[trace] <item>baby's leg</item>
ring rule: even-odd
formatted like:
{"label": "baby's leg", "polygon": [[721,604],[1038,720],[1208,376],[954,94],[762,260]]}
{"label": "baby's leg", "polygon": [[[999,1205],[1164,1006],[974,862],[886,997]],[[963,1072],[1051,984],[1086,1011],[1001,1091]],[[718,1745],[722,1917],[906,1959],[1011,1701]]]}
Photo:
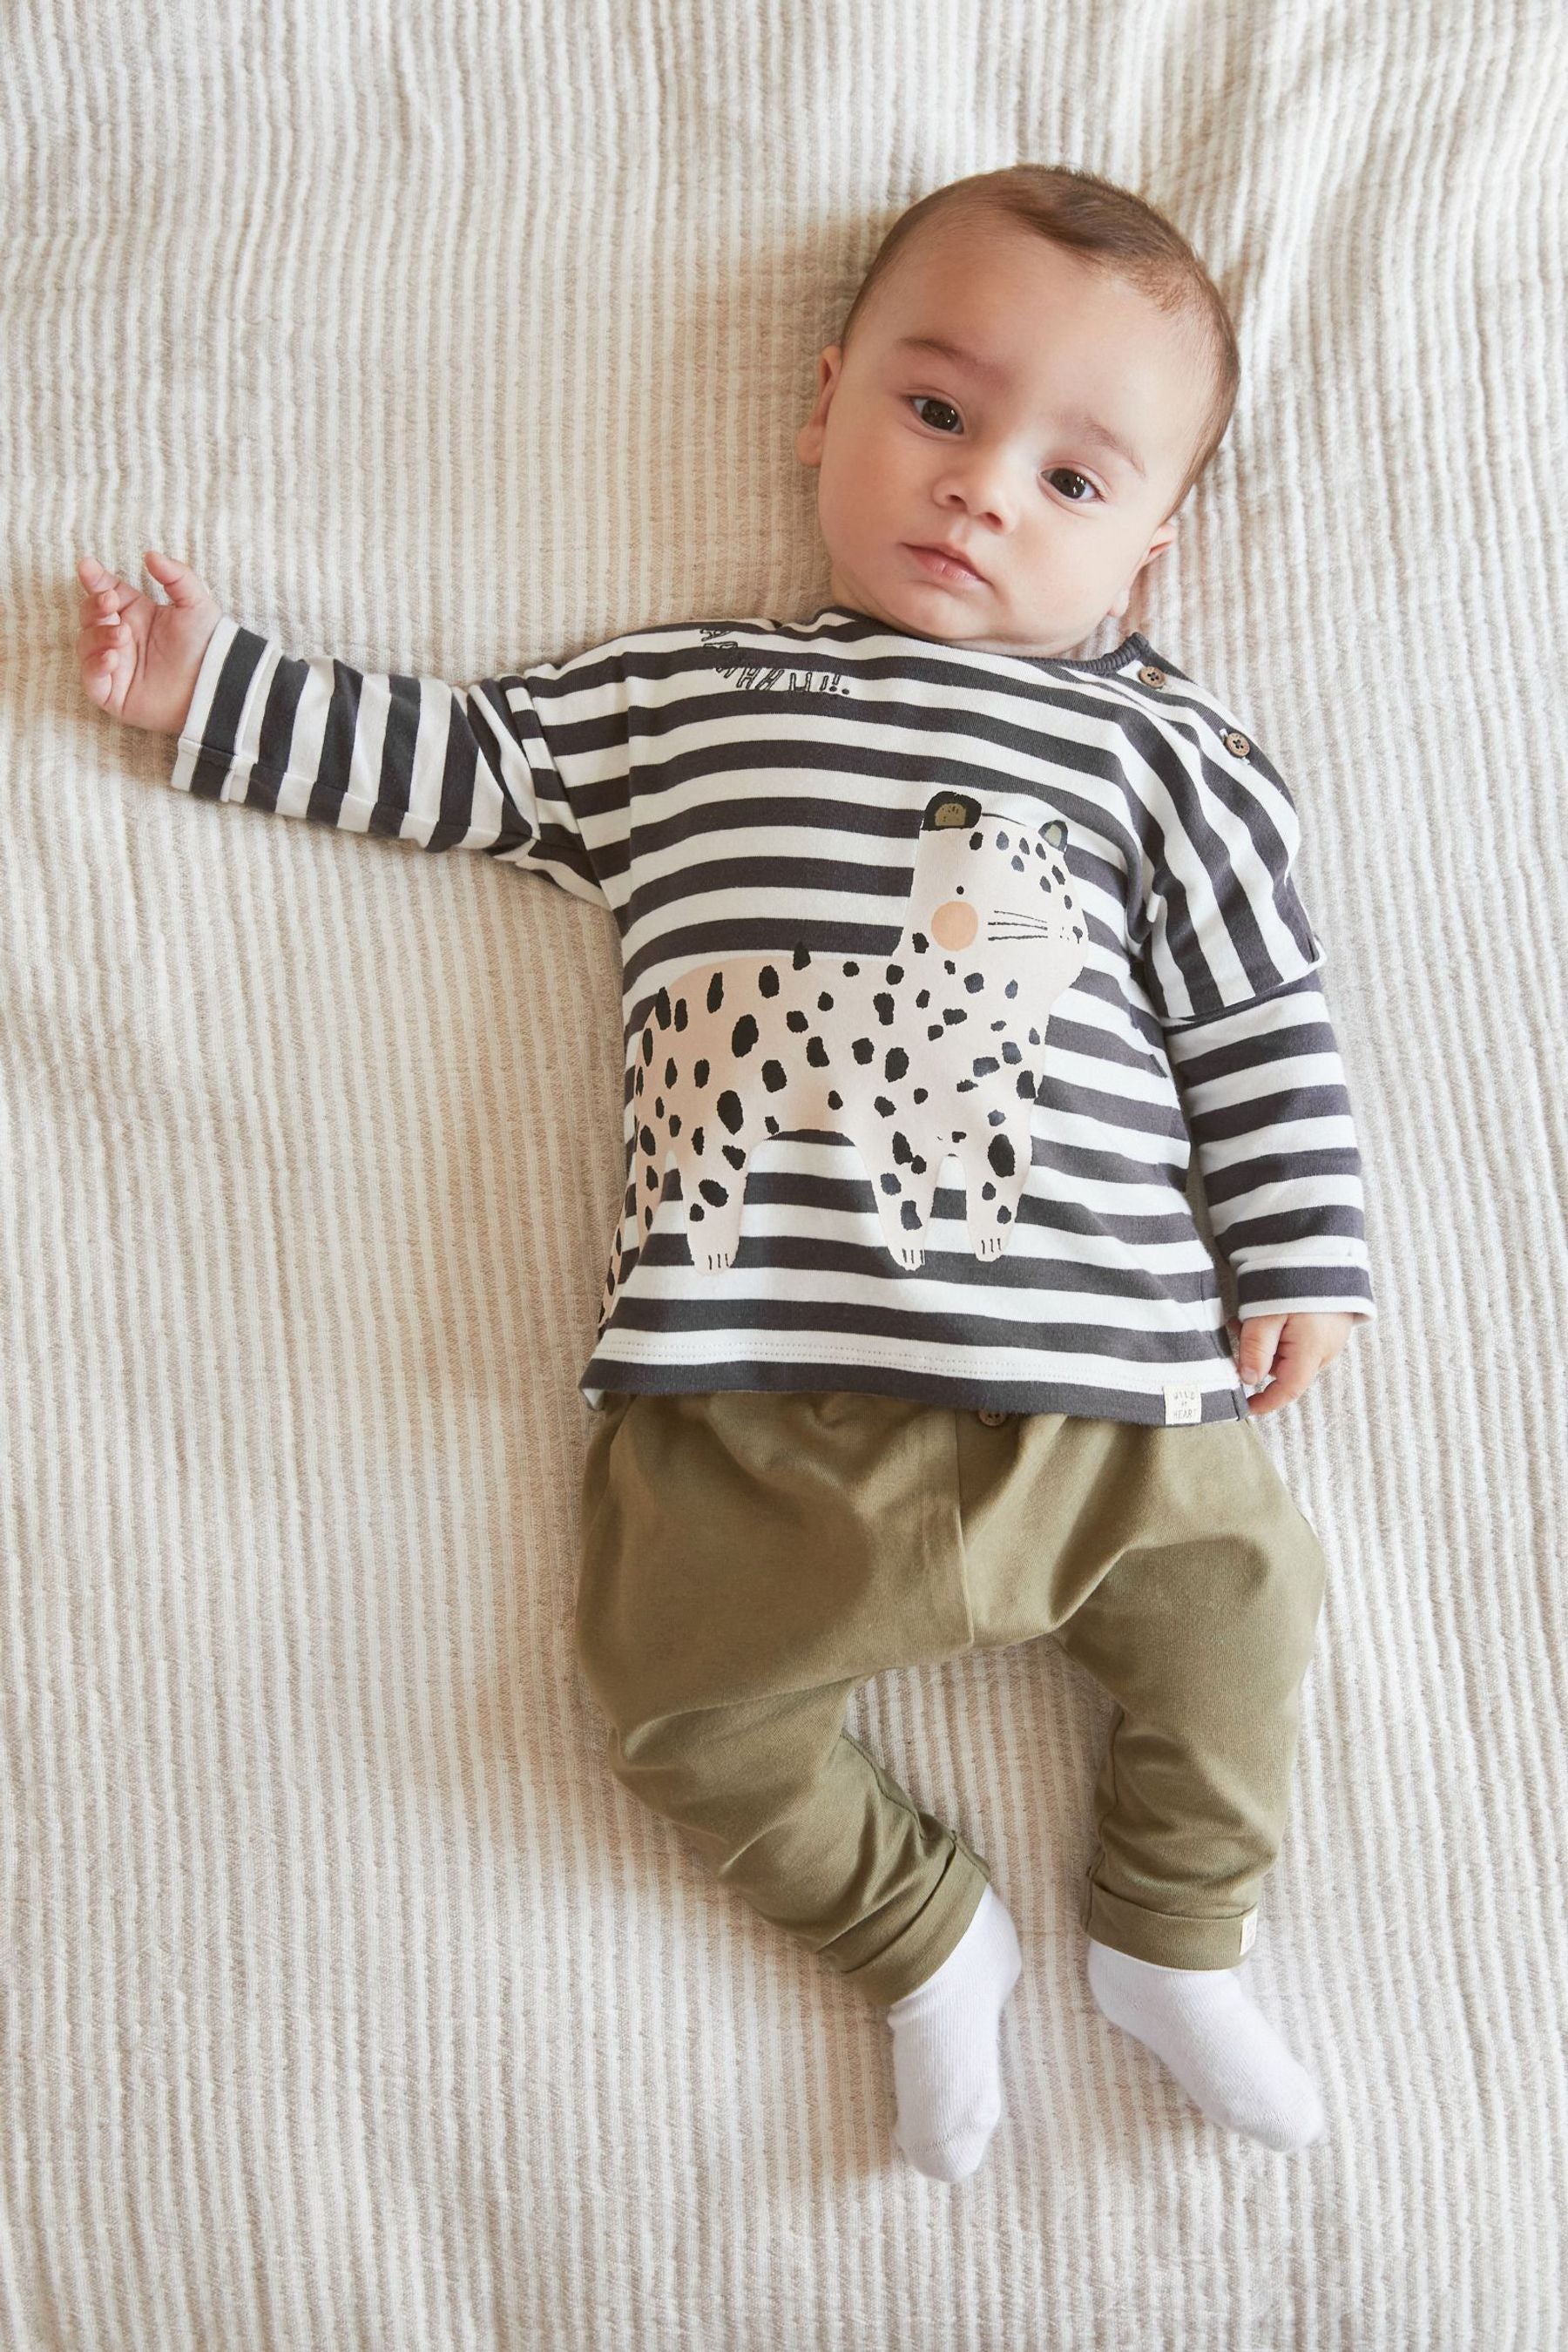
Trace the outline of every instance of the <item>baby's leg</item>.
{"label": "baby's leg", "polygon": [[984,1892],[990,1869],[960,1835],[914,1804],[866,1748],[841,1728],[853,1682],[665,1712],[633,1657],[609,1658],[602,1638],[580,1621],[577,1648],[586,1678],[607,1720],[606,1759],[616,1779],[652,1811],[679,1829],[717,1878],[770,1921],[811,1949],[875,2006],[886,2007],[928,1979],[958,1944]]}
{"label": "baby's leg", "polygon": [[[1094,1795],[1099,1845],[1089,1869],[1086,1908],[1090,1989],[1100,2010],[1156,2053],[1210,2116],[1279,2150],[1299,2147],[1322,2137],[1327,2124],[1316,2087],[1227,1967],[1250,1948],[1261,1885],[1276,1857],[1286,1815],[1300,1720],[1300,1698],[1323,1592],[1324,1562],[1314,1531],[1294,1505],[1254,1433],[1239,1423],[1204,1432],[1206,1534],[1195,1541],[1188,1500],[1162,1531],[1157,1508],[1139,1528],[1139,1538],[1058,1631],[1057,1640],[1121,1702]],[[1185,1432],[1160,1431],[1170,1461]]]}
{"label": "baby's leg", "polygon": [[[864,1746],[839,1727],[852,1685],[844,1684],[640,1721],[620,1695],[622,1725],[610,1727],[606,1754],[615,1777],[702,1853],[717,1876],[759,1913],[809,1947],[881,2009],[892,2032],[898,2145],[917,2168],[935,2179],[960,2180],[977,2168],[1000,2117],[999,2028],[1002,2010],[1020,1974],[1021,1958],[1013,1919],[989,1883],[989,1868],[955,1832],[916,1806]],[[605,1690],[603,1654],[595,1659],[597,1688]]]}
{"label": "baby's leg", "polygon": [[[900,2146],[922,2172],[950,2180],[973,2170],[999,2117],[998,2032],[1001,2010],[1020,1971],[1016,1935],[983,1861],[962,1837],[917,1805],[844,1725],[847,1704],[884,1643],[889,1665],[963,1647],[969,1624],[961,1588],[921,1601],[895,1543],[861,1545],[828,1513],[827,1528],[804,1527],[797,1514],[834,1489],[864,1452],[875,1463],[900,1453],[885,1399],[854,1398],[817,1436],[814,1469],[804,1403],[734,1397],[710,1416],[700,1399],[637,1395],[594,1431],[584,1474],[584,1542],[574,1631],[584,1677],[608,1722],[607,1758],[615,1778],[700,1851],[717,1878],[825,1960],[886,2015],[892,2032]],[[828,1664],[847,1655],[858,1670],[829,1675]],[[728,1519],[746,1506],[744,1531]]]}

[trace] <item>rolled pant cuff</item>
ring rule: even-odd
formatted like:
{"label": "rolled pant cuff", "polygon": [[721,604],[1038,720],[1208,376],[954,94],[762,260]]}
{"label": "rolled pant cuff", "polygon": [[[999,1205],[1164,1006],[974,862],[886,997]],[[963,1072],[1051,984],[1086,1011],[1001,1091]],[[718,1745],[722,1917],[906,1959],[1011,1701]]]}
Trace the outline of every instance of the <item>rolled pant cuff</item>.
{"label": "rolled pant cuff", "polygon": [[917,1916],[881,1953],[842,1972],[846,1980],[879,2008],[889,2006],[927,1980],[951,1954],[970,1925],[991,1877],[990,1866],[954,1832],[952,1852],[938,1885]]}
{"label": "rolled pant cuff", "polygon": [[1250,1948],[1255,1935],[1257,1906],[1228,1916],[1203,1917],[1153,1910],[1110,1893],[1090,1881],[1082,1920],[1089,1937],[1103,1945],[1153,1965],[1196,1969],[1215,1969],[1234,1967]]}

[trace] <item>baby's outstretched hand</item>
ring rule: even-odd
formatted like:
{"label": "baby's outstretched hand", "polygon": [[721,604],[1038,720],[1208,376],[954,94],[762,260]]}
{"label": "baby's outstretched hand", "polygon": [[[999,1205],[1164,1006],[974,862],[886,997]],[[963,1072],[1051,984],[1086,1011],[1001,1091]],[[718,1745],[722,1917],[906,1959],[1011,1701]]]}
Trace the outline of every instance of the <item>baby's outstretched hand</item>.
{"label": "baby's outstretched hand", "polygon": [[1340,1354],[1356,1318],[1347,1312],[1301,1313],[1227,1319],[1227,1328],[1237,1347],[1238,1374],[1244,1383],[1257,1382],[1272,1372],[1269,1387],[1248,1399],[1248,1414],[1254,1416],[1279,1410],[1300,1395],[1326,1365]]}
{"label": "baby's outstretched hand", "polygon": [[189,567],[152,549],[145,555],[146,567],[171,600],[163,604],[111,573],[89,555],[79,559],[77,570],[82,592],[77,652],[84,690],[101,709],[126,723],[153,731],[177,735],[184,726],[202,659],[223,610],[206,584]]}

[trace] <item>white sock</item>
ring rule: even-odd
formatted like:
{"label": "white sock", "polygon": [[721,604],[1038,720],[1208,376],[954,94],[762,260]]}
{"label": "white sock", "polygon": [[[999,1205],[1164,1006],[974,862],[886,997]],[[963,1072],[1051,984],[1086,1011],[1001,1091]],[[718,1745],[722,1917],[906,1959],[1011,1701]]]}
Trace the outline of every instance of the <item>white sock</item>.
{"label": "white sock", "polygon": [[998,2037],[1001,2012],[1021,1972],[1021,1955],[1014,1920],[990,1882],[960,1942],[929,1979],[885,2011],[892,2032],[899,2147],[917,2169],[929,2178],[950,2182],[965,2178],[977,2168],[1001,2115]]}
{"label": "white sock", "polygon": [[1152,1965],[1089,1938],[1087,1968],[1092,1994],[1102,2013],[1153,2051],[1208,2116],[1280,2152],[1299,2148],[1324,2137],[1328,2122],[1316,2086],[1243,1989],[1235,1969],[1181,1969]]}

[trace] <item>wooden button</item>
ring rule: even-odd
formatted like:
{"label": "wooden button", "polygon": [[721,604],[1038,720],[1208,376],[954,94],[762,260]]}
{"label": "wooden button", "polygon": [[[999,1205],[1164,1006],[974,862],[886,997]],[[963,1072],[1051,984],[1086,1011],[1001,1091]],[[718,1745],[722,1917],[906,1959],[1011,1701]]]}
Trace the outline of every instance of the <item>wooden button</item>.
{"label": "wooden button", "polygon": [[1246,757],[1249,754],[1251,746],[1247,738],[1237,730],[1227,730],[1222,739],[1226,748],[1237,757]]}
{"label": "wooden button", "polygon": [[1010,1417],[1007,1413],[991,1409],[978,1409],[977,1417],[980,1422],[987,1426],[995,1427],[1005,1424]]}
{"label": "wooden button", "polygon": [[1137,675],[1141,682],[1153,688],[1163,688],[1167,683],[1167,675],[1157,667],[1146,665],[1141,667]]}

